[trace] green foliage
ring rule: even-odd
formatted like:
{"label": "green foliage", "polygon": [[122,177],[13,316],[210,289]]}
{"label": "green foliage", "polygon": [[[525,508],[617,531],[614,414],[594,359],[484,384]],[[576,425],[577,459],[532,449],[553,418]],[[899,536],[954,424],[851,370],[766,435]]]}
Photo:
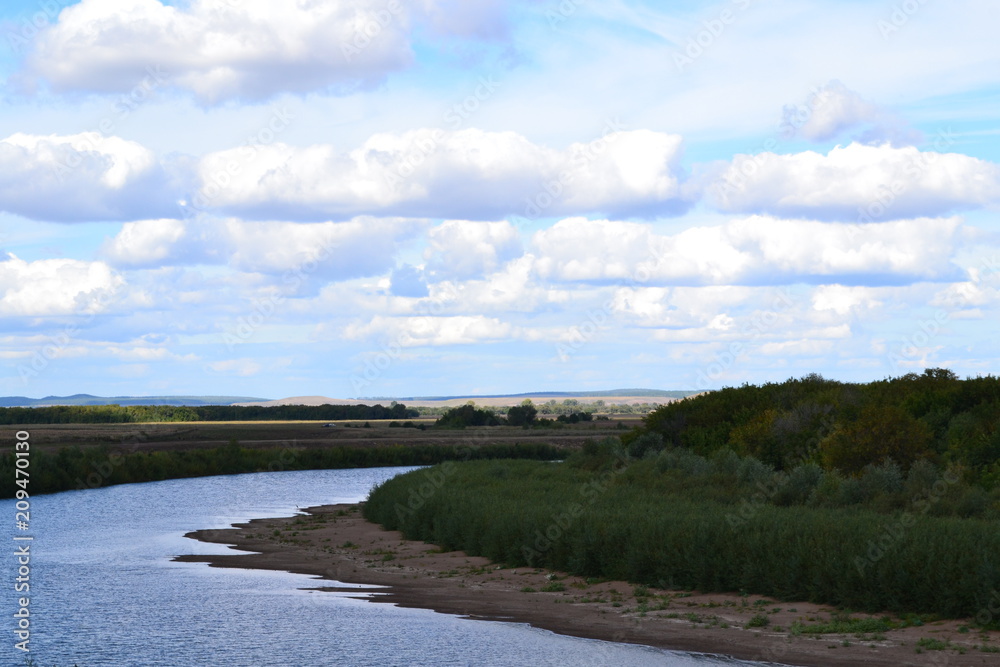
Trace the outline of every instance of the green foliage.
{"label": "green foliage", "polygon": [[820,454],[826,466],[850,473],[860,472],[865,466],[884,461],[888,459],[908,466],[920,457],[927,455],[933,434],[927,424],[917,419],[899,407],[888,405],[871,405],[864,408],[856,419],[842,425],[820,443]]}
{"label": "green foliage", "polygon": [[[244,448],[232,439],[227,445],[215,448],[174,451],[123,451],[106,446],[85,448],[65,447],[52,454],[42,450],[33,451],[29,492],[33,495],[69,490],[95,488],[119,484],[211,475],[298,470],[420,465],[429,465],[451,460],[530,458],[540,460],[565,459],[567,450],[544,444],[498,444],[469,447],[447,445],[301,448]],[[0,497],[9,498],[15,495],[14,454],[0,453]]]}
{"label": "green foliage", "polygon": [[[740,513],[751,490],[708,458],[699,478],[692,478],[681,464],[659,471],[659,459],[674,450],[665,450],[658,457],[600,469],[582,465],[606,453],[597,445],[593,454],[582,453],[562,465],[525,461],[470,462],[415,471],[389,480],[372,491],[364,507],[365,517],[412,538],[432,542],[447,550],[460,549],[509,565],[553,568],[581,576],[625,580],[638,585],[718,591],[742,590],[783,599],[801,599],[859,610],[929,613],[950,617],[973,616],[987,604],[989,591],[1000,590],[1000,535],[991,521],[937,517],[914,511],[882,557],[872,557],[871,547],[886,535],[886,525],[896,520],[865,506],[849,509],[794,505],[781,508],[765,500],[751,504],[747,516]],[[814,481],[815,467],[787,477]],[[858,623],[844,620],[844,626],[857,630]]]}
{"label": "green foliage", "polygon": [[663,450],[665,446],[664,440],[662,435],[658,433],[645,433],[628,443],[627,449],[628,455],[632,458],[637,459],[642,458],[648,454],[656,454]]}
{"label": "green foliage", "polygon": [[522,426],[532,424],[535,420],[537,414],[537,410],[530,402],[519,406],[513,406],[508,409],[507,416],[508,424],[512,426]]}
{"label": "green foliage", "polygon": [[500,418],[491,410],[477,408],[471,404],[468,404],[449,409],[436,421],[435,426],[449,428],[465,428],[471,426],[495,426],[501,424]]}
{"label": "green foliage", "polygon": [[[988,491],[1000,484],[1000,379],[992,376],[962,379],[946,369],[928,369],[922,374],[912,374],[865,384],[850,384],[827,380],[817,375],[775,383],[725,388],[659,407],[646,416],[642,428],[622,438],[628,444],[647,433],[660,434],[668,446],[680,447],[704,456],[729,449],[779,470],[789,470],[809,462],[821,465],[825,473],[861,478],[866,468],[893,461],[903,474],[921,461],[962,466],[967,476]],[[817,495],[829,499],[840,483],[835,478],[819,479]],[[837,493],[863,500],[873,489],[851,485]]]}

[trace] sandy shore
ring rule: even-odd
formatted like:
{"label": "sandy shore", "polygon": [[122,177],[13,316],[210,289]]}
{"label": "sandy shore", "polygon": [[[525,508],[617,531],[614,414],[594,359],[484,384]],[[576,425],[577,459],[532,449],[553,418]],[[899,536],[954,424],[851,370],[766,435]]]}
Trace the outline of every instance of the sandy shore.
{"label": "sandy shore", "polygon": [[397,531],[387,531],[363,519],[357,505],[311,507],[305,516],[256,520],[225,530],[200,530],[187,536],[256,553],[210,556],[181,556],[175,560],[208,563],[213,566],[281,570],[318,576],[345,583],[390,586],[388,594],[371,597],[373,602],[386,602],[475,618],[522,622],[563,634],[794,665],[945,666],[1000,665],[1000,652],[984,652],[981,646],[1000,648],[1000,632],[982,633],[959,621],[943,621],[876,634],[792,634],[792,623],[813,624],[829,621],[835,610],[821,605],[777,601],[756,595],[710,594],[637,588],[624,582],[590,582],[560,573],[528,568],[503,568],[481,557],[472,557],[462,552],[441,552],[435,545],[404,539]]}

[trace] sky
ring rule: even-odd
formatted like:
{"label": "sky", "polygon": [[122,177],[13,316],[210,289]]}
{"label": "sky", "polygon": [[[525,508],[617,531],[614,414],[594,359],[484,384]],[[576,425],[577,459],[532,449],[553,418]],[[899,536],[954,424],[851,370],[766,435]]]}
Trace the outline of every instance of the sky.
{"label": "sky", "polygon": [[81,0],[11,1],[0,5],[0,394],[36,397],[71,394],[392,397],[639,388],[700,390],[819,374],[842,381],[869,381],[942,366],[964,376],[997,374],[1000,356],[1000,42],[996,38],[995,1],[750,0],[654,2],[631,0]]}

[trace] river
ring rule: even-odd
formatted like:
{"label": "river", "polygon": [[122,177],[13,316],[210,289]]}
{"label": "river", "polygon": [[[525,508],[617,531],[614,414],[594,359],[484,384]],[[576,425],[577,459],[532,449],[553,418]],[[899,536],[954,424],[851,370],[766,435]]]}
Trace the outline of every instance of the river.
{"label": "river", "polygon": [[[222,527],[255,518],[293,515],[298,507],[363,500],[373,485],[410,468],[379,468],[249,474],[163,481],[41,496],[31,499],[30,655],[15,649],[11,631],[4,632],[4,664],[22,665],[29,656],[41,667],[210,666],[239,667],[521,665],[670,666],[751,665],[755,663],[563,636],[522,624],[470,620],[426,610],[406,609],[307,588],[331,583],[307,576],[278,572],[213,568],[201,563],[173,563],[175,555],[233,553],[227,548],[182,537],[189,530]],[[13,589],[14,557],[6,556],[3,606],[8,629],[18,596]],[[4,518],[14,520],[14,500],[3,500]]]}

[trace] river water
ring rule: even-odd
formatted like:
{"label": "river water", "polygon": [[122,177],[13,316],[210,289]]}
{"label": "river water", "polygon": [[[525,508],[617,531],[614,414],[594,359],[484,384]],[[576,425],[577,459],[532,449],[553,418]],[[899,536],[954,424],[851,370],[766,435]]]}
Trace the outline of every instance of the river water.
{"label": "river water", "polygon": [[[213,568],[201,563],[175,563],[170,558],[183,554],[234,553],[231,549],[182,537],[186,532],[202,528],[222,528],[254,518],[292,516],[298,507],[363,500],[373,485],[411,468],[380,468],[250,474],[165,481],[39,496],[31,499],[31,654],[14,649],[12,613],[17,609],[13,587],[15,559],[6,555],[3,601],[5,665],[22,665],[29,656],[41,667],[210,666],[241,667],[521,665],[626,666],[660,665],[706,667],[710,665],[752,665],[756,663],[562,636],[520,624],[470,620],[425,610],[400,608],[306,588],[332,583],[309,576],[278,572]],[[5,522],[14,522],[14,500],[3,500]]]}

